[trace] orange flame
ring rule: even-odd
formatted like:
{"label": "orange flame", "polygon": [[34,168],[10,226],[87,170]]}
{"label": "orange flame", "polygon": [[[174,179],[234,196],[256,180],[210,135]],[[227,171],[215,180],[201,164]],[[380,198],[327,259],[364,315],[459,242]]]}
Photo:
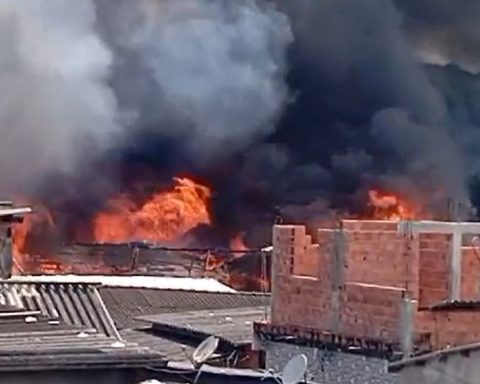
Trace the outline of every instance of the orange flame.
{"label": "orange flame", "polygon": [[417,215],[416,210],[411,203],[406,201],[395,195],[390,193],[382,193],[376,190],[370,190],[369,193],[370,205],[373,209],[373,215],[375,219],[391,220],[414,219]]}
{"label": "orange flame", "polygon": [[200,224],[210,224],[210,219],[208,208],[208,202],[211,196],[210,189],[187,178],[174,178],[175,185],[171,190],[159,192],[153,195],[151,199],[139,208],[128,196],[124,195],[118,197],[109,202],[110,211],[98,214],[94,220],[94,236],[96,241],[103,242],[119,242],[135,240],[144,240],[154,242],[174,241],[189,230]]}
{"label": "orange flame", "polygon": [[[239,251],[247,251],[248,249],[244,241],[245,233],[238,233],[230,242],[230,249],[238,252]],[[245,253],[237,253],[236,255],[237,257],[242,255]]]}
{"label": "orange flame", "polygon": [[46,224],[51,227],[55,227],[54,219],[50,212],[44,207],[40,205],[35,204],[34,212],[28,215],[24,216],[23,222],[19,224],[15,224],[13,228],[13,251],[14,257],[19,257],[28,254],[27,247],[27,239],[29,234],[35,226],[40,225]]}
{"label": "orange flame", "polygon": [[27,257],[30,253],[28,247],[28,237],[37,225],[47,225],[53,228],[55,225],[52,215],[46,208],[40,205],[35,205],[34,213],[24,216],[22,223],[16,224],[13,225],[13,240],[12,249],[14,261],[14,269],[15,273],[23,273],[25,269],[29,269],[28,266],[31,260]]}

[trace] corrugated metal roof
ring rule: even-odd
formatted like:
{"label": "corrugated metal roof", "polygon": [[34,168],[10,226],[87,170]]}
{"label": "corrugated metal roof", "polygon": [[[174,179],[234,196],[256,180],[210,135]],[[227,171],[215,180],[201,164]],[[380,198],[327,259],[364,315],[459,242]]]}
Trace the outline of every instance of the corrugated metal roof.
{"label": "corrugated metal roof", "polygon": [[225,341],[234,345],[248,343],[252,343],[253,333],[253,326],[254,322],[264,320],[265,311],[265,307],[254,307],[252,308],[237,308],[217,310],[199,311],[186,312],[173,314],[166,314],[140,317],[140,319],[152,323],[154,329],[169,332],[185,334],[194,334],[208,336],[213,335],[219,337]]}
{"label": "corrugated metal roof", "polygon": [[231,293],[224,293],[165,290],[143,289],[112,288],[100,287],[99,291],[117,327],[121,329],[138,327],[144,326],[144,323],[135,319],[140,316],[151,315],[166,313],[174,313],[190,311],[239,308],[262,306],[270,306],[270,294],[247,293],[243,292]]}
{"label": "corrugated metal roof", "polygon": [[95,286],[83,284],[24,283],[19,283],[15,281],[4,281],[0,283],[0,305],[12,306],[25,311],[38,311],[41,316],[53,319],[58,319],[67,324],[90,329],[94,329],[98,332],[110,336],[119,337],[118,333],[110,316]]}

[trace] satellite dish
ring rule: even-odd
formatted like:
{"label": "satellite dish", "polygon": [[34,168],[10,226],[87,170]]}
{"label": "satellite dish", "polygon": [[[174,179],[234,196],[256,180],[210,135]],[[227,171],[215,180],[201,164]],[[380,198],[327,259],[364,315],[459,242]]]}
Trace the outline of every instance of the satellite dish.
{"label": "satellite dish", "polygon": [[146,380],[139,383],[137,384],[161,384],[163,383],[159,381],[154,379],[149,379],[151,380]]}
{"label": "satellite dish", "polygon": [[199,365],[203,363],[209,359],[217,349],[219,343],[219,339],[213,336],[210,336],[201,343],[195,350],[192,355],[192,358],[194,365]]}
{"label": "satellite dish", "polygon": [[303,354],[295,356],[288,361],[284,368],[281,376],[283,384],[297,384],[304,380],[307,369],[308,361],[307,357]]}

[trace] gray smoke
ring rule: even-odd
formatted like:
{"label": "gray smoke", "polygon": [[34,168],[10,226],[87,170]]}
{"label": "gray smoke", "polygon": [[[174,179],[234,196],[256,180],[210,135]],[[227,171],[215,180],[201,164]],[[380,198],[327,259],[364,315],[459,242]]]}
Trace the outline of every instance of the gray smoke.
{"label": "gray smoke", "polygon": [[182,138],[189,153],[205,158],[240,149],[271,132],[287,98],[287,89],[284,82],[286,50],[292,39],[288,18],[267,2],[261,4],[253,0],[238,2],[209,1],[105,0],[72,2],[65,0],[39,0],[34,2],[3,0],[0,9],[0,177],[3,185],[35,184],[31,178],[41,178],[51,171],[70,172],[81,163],[93,158],[115,143],[146,129],[167,137]]}
{"label": "gray smoke", "polygon": [[[317,99],[321,100],[323,128],[328,136],[335,135],[334,127],[343,126],[348,135],[357,139],[348,141],[332,155],[353,156],[364,151],[371,157],[369,170],[359,169],[359,177],[372,178],[390,185],[408,184],[412,191],[442,191],[437,195],[463,201],[468,200],[467,170],[470,159],[465,157],[464,137],[466,133],[473,139],[471,122],[459,121],[452,112],[447,93],[452,94],[457,84],[446,81],[443,73],[435,80],[425,62],[441,66],[447,74],[451,70],[444,65],[454,63],[475,73],[478,62],[478,50],[472,49],[479,40],[477,23],[472,22],[480,14],[478,6],[468,1],[466,6],[457,2],[417,0],[380,1],[370,0],[358,2],[347,0],[300,0],[293,2],[282,2],[284,9],[291,17],[297,40],[297,58],[312,76],[312,83],[320,87]],[[468,12],[473,13],[466,19],[462,18]],[[442,58],[441,62],[426,58]]]}
{"label": "gray smoke", "polygon": [[104,38],[114,47],[118,65],[114,76],[113,85],[125,109],[130,111],[136,126],[149,126],[156,132],[167,137],[183,138],[188,150],[199,156],[198,161],[243,149],[254,141],[272,132],[275,122],[287,99],[287,89],[284,81],[286,66],[286,50],[293,38],[287,17],[275,9],[271,3],[249,0],[240,2],[203,0],[124,1],[97,0]]}
{"label": "gray smoke", "polygon": [[[29,188],[33,179],[51,171],[68,171],[78,162],[77,149],[89,143],[100,145],[106,142],[107,137],[118,130],[116,100],[112,91],[106,84],[112,60],[111,54],[95,32],[95,9],[90,1],[71,2],[66,0],[23,1],[3,0],[0,5],[0,177],[3,190],[14,185]],[[88,152],[82,153],[87,159]]]}
{"label": "gray smoke", "polygon": [[458,65],[462,69],[473,74],[480,74],[480,51],[478,47],[480,39],[480,27],[477,22],[480,15],[480,2],[473,0],[466,0],[459,2],[448,0],[396,0],[395,4],[403,14],[406,32],[415,49],[418,58],[423,62],[443,66],[450,64]]}

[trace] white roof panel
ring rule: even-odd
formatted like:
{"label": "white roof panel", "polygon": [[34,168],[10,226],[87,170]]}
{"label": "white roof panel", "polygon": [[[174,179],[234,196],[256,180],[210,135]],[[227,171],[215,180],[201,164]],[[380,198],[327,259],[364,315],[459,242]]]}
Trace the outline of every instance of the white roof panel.
{"label": "white roof panel", "polygon": [[10,281],[26,282],[53,283],[71,283],[100,284],[109,287],[120,287],[143,288],[160,289],[193,291],[208,292],[235,293],[235,290],[211,278],[190,278],[172,277],[150,276],[124,276],[102,275],[25,275],[23,276],[13,276]]}
{"label": "white roof panel", "polygon": [[0,216],[8,216],[25,214],[33,212],[32,211],[32,209],[28,207],[10,208],[1,208],[0,206]]}

